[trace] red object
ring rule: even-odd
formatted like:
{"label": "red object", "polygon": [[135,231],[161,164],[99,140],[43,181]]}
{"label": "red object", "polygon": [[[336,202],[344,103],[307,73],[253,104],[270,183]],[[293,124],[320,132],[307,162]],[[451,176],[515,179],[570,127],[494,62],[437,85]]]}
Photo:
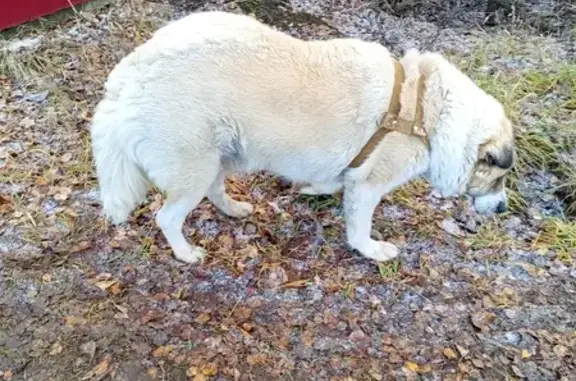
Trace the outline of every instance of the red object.
{"label": "red object", "polygon": [[49,15],[63,9],[69,8],[73,5],[77,5],[88,1],[90,0],[0,0],[0,30],[19,25],[23,23],[37,19],[44,16]]}

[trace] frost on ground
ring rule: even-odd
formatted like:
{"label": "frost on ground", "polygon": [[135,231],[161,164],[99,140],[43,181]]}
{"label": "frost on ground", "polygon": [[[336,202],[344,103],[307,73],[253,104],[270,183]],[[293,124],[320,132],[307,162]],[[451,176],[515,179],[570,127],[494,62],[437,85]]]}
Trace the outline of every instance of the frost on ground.
{"label": "frost on ground", "polygon": [[[533,13],[513,14],[506,8],[491,12],[492,27],[483,24],[486,14],[470,1],[435,8],[422,2],[407,8],[396,2],[293,0],[186,1],[150,2],[135,0],[83,14],[58,27],[26,28],[0,44],[0,379],[8,380],[434,380],[573,380],[576,373],[576,226],[567,219],[569,188],[574,160],[574,111],[576,105],[572,31],[562,29],[573,14],[568,3],[524,1],[546,14],[546,29],[537,29]],[[344,243],[341,197],[300,197],[282,180],[266,174],[228,180],[227,188],[235,199],[255,203],[255,215],[239,220],[225,217],[206,201],[191,213],[185,229],[187,236],[210,251],[204,265],[185,265],[175,260],[153,219],[163,200],[154,193],[126,226],[112,228],[102,220],[92,165],[88,130],[92,110],[102,95],[102,83],[115,63],[164,23],[193,9],[218,9],[248,13],[302,38],[359,37],[384,43],[397,55],[409,47],[442,51],[505,104],[518,126],[521,162],[512,186],[515,210],[505,217],[479,218],[461,200],[441,199],[419,180],[384,198],[374,218],[375,233],[401,247],[400,259],[379,266],[348,249]],[[551,9],[561,15],[556,19],[547,13]]]}

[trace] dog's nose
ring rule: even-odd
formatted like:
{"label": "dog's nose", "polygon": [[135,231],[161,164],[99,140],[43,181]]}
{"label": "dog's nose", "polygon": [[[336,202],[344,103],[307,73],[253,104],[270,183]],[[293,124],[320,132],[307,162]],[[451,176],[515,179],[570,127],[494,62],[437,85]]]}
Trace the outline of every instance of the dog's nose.
{"label": "dog's nose", "polygon": [[497,206],[496,211],[498,213],[503,213],[507,211],[507,203],[504,201],[500,201]]}

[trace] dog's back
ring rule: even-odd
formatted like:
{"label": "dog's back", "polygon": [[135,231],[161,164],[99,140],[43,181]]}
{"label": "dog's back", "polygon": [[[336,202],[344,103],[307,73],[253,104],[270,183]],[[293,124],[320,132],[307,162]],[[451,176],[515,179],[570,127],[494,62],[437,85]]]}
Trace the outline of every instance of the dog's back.
{"label": "dog's back", "polygon": [[162,190],[186,189],[195,177],[213,178],[225,160],[246,171],[266,169],[298,181],[323,181],[337,176],[373,131],[388,99],[385,83],[394,77],[385,68],[390,64],[387,50],[377,44],[345,39],[323,42],[305,42],[275,30],[247,16],[216,12],[192,14],[162,28],[147,42],[137,48],[113,69],[106,84],[106,93],[94,116],[92,130],[94,152],[105,212],[117,222],[124,221],[133,208],[144,199],[149,180]]}

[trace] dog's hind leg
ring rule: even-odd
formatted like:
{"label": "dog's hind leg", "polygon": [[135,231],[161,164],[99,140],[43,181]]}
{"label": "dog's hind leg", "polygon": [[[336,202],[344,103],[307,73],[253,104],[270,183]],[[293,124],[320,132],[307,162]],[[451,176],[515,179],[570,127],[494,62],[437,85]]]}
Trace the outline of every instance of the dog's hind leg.
{"label": "dog's hind leg", "polygon": [[247,216],[253,212],[253,207],[250,203],[237,201],[231,198],[225,191],[225,186],[224,182],[226,173],[225,169],[221,169],[208,191],[207,197],[221,212],[231,217],[243,217]]}
{"label": "dog's hind leg", "polygon": [[212,183],[217,176],[219,165],[219,158],[206,155],[203,160],[180,166],[177,172],[170,173],[166,171],[155,182],[159,187],[167,192],[167,198],[156,216],[156,220],[172,249],[176,258],[187,263],[194,263],[204,258],[205,250],[196,246],[191,246],[183,235],[182,228],[186,218],[190,211],[196,207],[208,192]]}

